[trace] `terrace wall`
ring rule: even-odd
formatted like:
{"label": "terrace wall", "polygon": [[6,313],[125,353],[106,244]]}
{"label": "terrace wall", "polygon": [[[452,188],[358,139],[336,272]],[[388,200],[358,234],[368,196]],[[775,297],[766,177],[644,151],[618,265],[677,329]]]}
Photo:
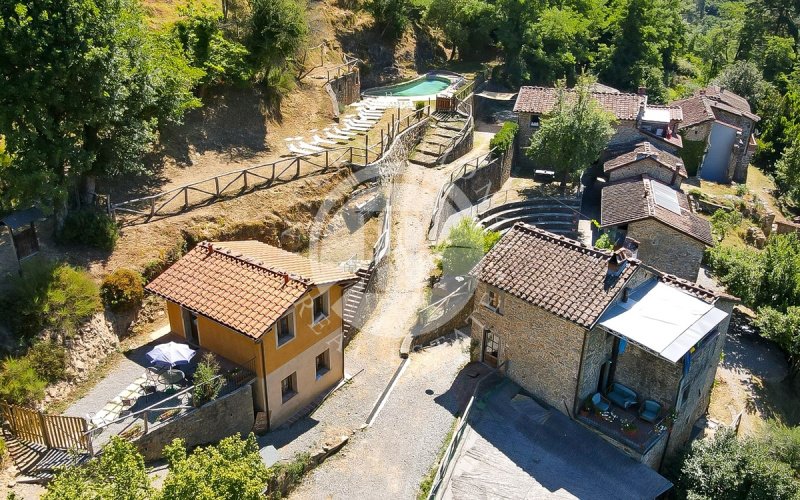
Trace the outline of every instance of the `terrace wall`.
{"label": "terrace wall", "polygon": [[638,257],[643,262],[656,268],[663,272],[671,274],[690,281],[696,281],[705,248],[705,244],[654,219],[647,219],[629,223],[627,236],[640,242]]}

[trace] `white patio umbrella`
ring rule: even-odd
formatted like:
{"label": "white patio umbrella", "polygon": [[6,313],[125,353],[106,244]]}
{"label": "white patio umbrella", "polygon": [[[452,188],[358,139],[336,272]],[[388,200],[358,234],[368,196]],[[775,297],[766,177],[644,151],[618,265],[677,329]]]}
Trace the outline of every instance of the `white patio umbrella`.
{"label": "white patio umbrella", "polygon": [[193,350],[188,345],[174,342],[169,342],[155,347],[148,352],[147,356],[151,363],[159,363],[169,365],[170,367],[181,364],[188,364],[197,351]]}

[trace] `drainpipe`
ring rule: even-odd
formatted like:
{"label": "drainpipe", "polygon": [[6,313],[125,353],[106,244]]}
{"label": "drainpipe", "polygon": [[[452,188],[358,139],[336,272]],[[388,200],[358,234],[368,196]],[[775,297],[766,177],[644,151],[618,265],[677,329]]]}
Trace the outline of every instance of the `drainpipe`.
{"label": "drainpipe", "polygon": [[266,375],[267,377],[267,370],[265,353],[263,341],[263,336],[256,342],[259,346],[262,360],[263,380],[262,379],[265,406],[264,410],[267,416],[267,430],[269,431],[271,428],[271,421],[270,414]]}

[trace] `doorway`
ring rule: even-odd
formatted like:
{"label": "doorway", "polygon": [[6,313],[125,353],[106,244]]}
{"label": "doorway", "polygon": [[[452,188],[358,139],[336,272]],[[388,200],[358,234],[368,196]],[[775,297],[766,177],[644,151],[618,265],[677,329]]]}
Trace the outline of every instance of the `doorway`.
{"label": "doorway", "polygon": [[484,339],[483,343],[484,347],[483,354],[483,361],[490,366],[497,369],[499,357],[500,341],[499,337],[488,329],[484,329]]}
{"label": "doorway", "polygon": [[184,331],[187,341],[195,345],[199,345],[199,338],[198,319],[197,315],[190,311],[183,308]]}

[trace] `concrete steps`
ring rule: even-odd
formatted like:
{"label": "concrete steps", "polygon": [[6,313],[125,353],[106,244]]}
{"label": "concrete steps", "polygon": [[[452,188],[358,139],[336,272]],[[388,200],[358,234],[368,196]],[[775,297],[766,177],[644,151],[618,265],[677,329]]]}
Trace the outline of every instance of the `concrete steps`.
{"label": "concrete steps", "polygon": [[488,209],[478,215],[478,220],[486,229],[501,232],[505,232],[517,222],[525,222],[547,231],[574,239],[578,237],[578,229],[580,202],[576,199],[566,198],[562,199],[538,198],[508,203]]}
{"label": "concrete steps", "polygon": [[438,163],[442,152],[452,143],[453,138],[457,137],[459,133],[466,124],[466,118],[456,113],[445,113],[439,112],[432,115],[434,119],[434,124],[427,131],[421,142],[415,149],[409,159],[410,162],[420,165],[430,167]]}
{"label": "concrete steps", "polygon": [[356,318],[356,314],[365,294],[365,290],[373,269],[368,268],[366,269],[360,269],[355,273],[359,280],[345,292],[343,307],[343,341],[346,346],[351,337],[355,332],[354,325]]}

